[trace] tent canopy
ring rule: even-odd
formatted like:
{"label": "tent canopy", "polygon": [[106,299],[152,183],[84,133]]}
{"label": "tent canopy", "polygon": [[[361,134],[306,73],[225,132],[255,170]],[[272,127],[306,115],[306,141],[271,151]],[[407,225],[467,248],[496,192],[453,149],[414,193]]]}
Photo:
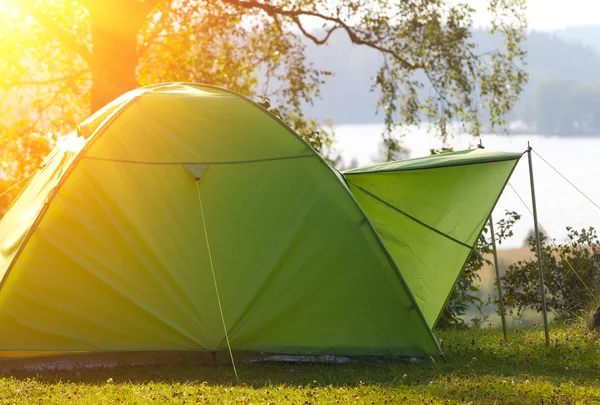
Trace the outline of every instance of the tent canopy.
{"label": "tent canopy", "polygon": [[456,269],[462,269],[498,198],[522,154],[488,151],[481,149],[475,149],[395,162],[380,164],[348,171],[344,173],[352,192],[363,210],[372,222],[385,247],[401,270],[402,274],[424,315],[429,326],[433,327],[460,274]]}
{"label": "tent canopy", "polygon": [[232,92],[208,86],[174,83],[146,87],[126,94],[88,119],[50,154],[0,222],[0,354],[24,356],[42,353],[172,350],[226,351],[228,338],[233,351],[303,354],[384,355],[438,355],[441,350],[431,330],[482,228],[520,156],[476,150],[373,166],[340,174],[285,125],[256,104]]}

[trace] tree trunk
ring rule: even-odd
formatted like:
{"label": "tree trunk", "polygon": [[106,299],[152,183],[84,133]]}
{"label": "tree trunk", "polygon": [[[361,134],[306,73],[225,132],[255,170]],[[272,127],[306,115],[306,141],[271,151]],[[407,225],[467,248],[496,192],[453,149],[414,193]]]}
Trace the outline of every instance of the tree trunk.
{"label": "tree trunk", "polygon": [[119,2],[109,1],[102,6],[90,7],[89,11],[91,20],[92,48],[91,67],[92,75],[91,112],[93,113],[121,95],[139,86],[136,77],[136,67],[138,62],[137,49],[137,34],[142,27],[148,10],[143,7],[144,3],[135,0],[124,1]]}

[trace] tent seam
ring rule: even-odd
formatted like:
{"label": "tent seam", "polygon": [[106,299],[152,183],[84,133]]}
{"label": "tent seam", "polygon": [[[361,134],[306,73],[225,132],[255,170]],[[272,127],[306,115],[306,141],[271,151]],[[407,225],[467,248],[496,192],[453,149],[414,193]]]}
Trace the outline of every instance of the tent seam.
{"label": "tent seam", "polygon": [[352,184],[352,185],[366,194],[386,205],[388,207],[394,210],[420,225],[460,245],[469,249],[473,247],[429,225],[415,217],[414,217],[400,209],[380,198],[374,195],[356,184]]}
{"label": "tent seam", "polygon": [[285,156],[252,160],[234,161],[199,161],[185,162],[181,161],[175,162],[162,162],[140,161],[105,158],[89,156],[84,156],[83,159],[98,161],[133,164],[144,165],[222,165],[245,164],[257,163],[275,161],[308,158],[314,157],[314,155],[301,155]]}

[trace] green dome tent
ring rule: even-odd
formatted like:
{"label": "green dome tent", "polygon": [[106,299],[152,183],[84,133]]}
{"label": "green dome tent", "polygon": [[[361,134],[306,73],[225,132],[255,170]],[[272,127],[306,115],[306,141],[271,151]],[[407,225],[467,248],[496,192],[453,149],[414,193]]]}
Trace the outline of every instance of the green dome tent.
{"label": "green dome tent", "polygon": [[241,351],[290,354],[379,355],[423,356],[441,354],[432,329],[476,240],[521,154],[473,150],[372,166],[340,174],[286,126],[250,100],[226,90],[201,85],[174,83],[146,87],[126,94],[89,118],[48,156],[0,222],[0,355],[19,356],[72,352],[171,351]]}

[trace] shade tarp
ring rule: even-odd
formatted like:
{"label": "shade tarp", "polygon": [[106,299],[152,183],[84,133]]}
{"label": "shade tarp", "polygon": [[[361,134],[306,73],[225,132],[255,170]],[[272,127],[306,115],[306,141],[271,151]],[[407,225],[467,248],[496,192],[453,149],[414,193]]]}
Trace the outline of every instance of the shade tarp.
{"label": "shade tarp", "polygon": [[422,158],[376,165],[360,169],[351,170],[344,173],[354,196],[371,221],[402,274],[424,315],[429,326],[433,327],[477,239],[513,170],[522,154],[497,152],[476,149],[467,151],[454,152]]}

